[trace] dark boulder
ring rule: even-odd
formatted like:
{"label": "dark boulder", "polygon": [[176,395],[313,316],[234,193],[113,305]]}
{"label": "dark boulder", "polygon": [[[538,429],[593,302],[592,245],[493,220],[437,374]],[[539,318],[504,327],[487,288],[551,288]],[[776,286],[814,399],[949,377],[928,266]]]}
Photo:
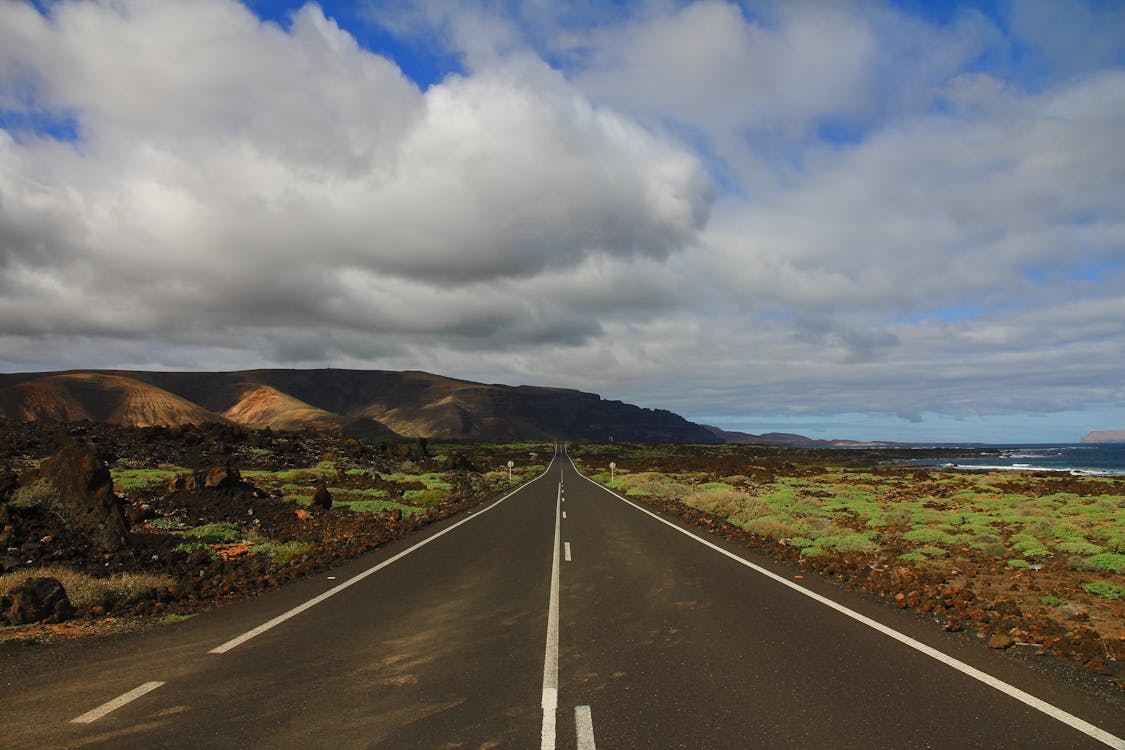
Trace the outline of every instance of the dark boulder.
{"label": "dark boulder", "polygon": [[321,480],[318,485],[311,503],[313,507],[325,509],[331,509],[333,500],[325,481]]}
{"label": "dark boulder", "polygon": [[19,486],[18,474],[11,470],[6,468],[0,470],[0,505],[2,505],[9,499]]}
{"label": "dark boulder", "polygon": [[57,579],[50,577],[28,578],[24,583],[11,591],[3,600],[2,613],[11,625],[24,625],[42,621],[59,622],[69,619],[74,616],[74,609],[62,585]]}
{"label": "dark boulder", "polygon": [[36,470],[26,473],[21,479],[22,491],[34,488],[30,495],[36,498],[36,503],[45,507],[109,552],[117,550],[129,545],[128,528],[121,504],[114,494],[109,467],[90,444],[71,443],[56,454],[42,462]]}

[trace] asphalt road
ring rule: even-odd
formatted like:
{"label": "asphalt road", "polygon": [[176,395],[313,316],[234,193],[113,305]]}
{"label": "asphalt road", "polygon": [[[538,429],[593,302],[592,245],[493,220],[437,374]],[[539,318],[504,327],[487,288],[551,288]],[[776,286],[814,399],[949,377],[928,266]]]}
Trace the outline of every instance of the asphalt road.
{"label": "asphalt road", "polygon": [[667,519],[655,518],[581,477],[563,455],[543,475],[503,500],[429,529],[324,575],[151,632],[9,652],[0,658],[0,747],[225,748],[628,748],[1125,748],[1125,701],[1094,695],[899,612],[822,582],[795,578],[792,570]]}

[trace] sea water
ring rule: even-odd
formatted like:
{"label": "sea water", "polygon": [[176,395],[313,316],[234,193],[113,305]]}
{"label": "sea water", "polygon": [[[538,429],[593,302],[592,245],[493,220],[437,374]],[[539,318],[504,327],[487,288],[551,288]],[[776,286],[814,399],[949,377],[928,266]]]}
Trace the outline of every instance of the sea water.
{"label": "sea water", "polygon": [[904,461],[909,464],[923,466],[937,466],[970,470],[1068,471],[1073,474],[1101,476],[1125,475],[1125,443],[1110,444],[990,445],[975,444],[939,446],[944,449],[964,449],[964,455],[937,459],[918,459]]}

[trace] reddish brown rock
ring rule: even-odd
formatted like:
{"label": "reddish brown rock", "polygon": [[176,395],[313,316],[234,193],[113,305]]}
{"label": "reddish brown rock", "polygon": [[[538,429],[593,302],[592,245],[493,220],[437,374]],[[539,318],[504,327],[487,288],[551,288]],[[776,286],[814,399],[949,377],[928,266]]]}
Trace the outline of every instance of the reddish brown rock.
{"label": "reddish brown rock", "polygon": [[57,579],[51,577],[29,578],[3,599],[3,616],[13,625],[23,625],[42,621],[59,622],[73,617],[74,609],[62,585]]}
{"label": "reddish brown rock", "polygon": [[35,485],[32,494],[38,503],[57,515],[109,552],[129,546],[128,526],[120,503],[114,494],[109,468],[92,445],[72,443],[41,463],[37,470],[28,473],[20,479],[25,491]]}
{"label": "reddish brown rock", "polygon": [[1014,640],[1010,636],[999,634],[991,637],[988,642],[989,648],[1001,650],[1009,648],[1014,644]]}
{"label": "reddish brown rock", "polygon": [[312,507],[320,508],[326,510],[331,508],[333,501],[332,496],[328,489],[326,482],[322,479],[318,484],[314,495],[311,502]]}

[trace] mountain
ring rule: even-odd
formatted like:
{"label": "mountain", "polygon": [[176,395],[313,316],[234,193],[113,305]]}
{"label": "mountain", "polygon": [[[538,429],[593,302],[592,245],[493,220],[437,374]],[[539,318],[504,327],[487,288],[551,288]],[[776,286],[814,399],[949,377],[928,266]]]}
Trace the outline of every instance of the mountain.
{"label": "mountain", "polygon": [[1125,443],[1125,430],[1102,430],[1090,432],[1081,439],[1080,443]]}
{"label": "mountain", "polygon": [[216,415],[190,401],[160,388],[121,375],[86,372],[49,373],[23,380],[16,379],[10,386],[3,381],[14,376],[0,376],[0,409],[6,417],[21,420],[81,421],[89,420],[146,427],[151,426],[173,426],[219,419]]}
{"label": "mountain", "polygon": [[707,430],[724,442],[736,444],[775,445],[794,447],[803,447],[813,445],[829,445],[828,441],[815,440],[801,435],[775,432],[758,435],[742,432],[724,430],[715,426],[703,425]]}
{"label": "mountain", "polygon": [[169,426],[208,421],[228,421],[253,427],[289,430],[311,427],[367,436],[505,440],[538,439],[722,443],[721,437],[668,411],[647,409],[571,389],[474,383],[418,371],[405,372],[321,369],[218,372],[89,371],[58,373],[0,374],[0,414],[12,419],[69,421],[90,419],[124,425]]}
{"label": "mountain", "polygon": [[724,442],[736,444],[770,445],[803,448],[844,447],[871,447],[905,445],[901,443],[883,441],[862,441],[835,439],[831,440],[813,439],[797,434],[772,432],[758,435],[735,431],[729,431],[713,426],[703,425],[703,427]]}

